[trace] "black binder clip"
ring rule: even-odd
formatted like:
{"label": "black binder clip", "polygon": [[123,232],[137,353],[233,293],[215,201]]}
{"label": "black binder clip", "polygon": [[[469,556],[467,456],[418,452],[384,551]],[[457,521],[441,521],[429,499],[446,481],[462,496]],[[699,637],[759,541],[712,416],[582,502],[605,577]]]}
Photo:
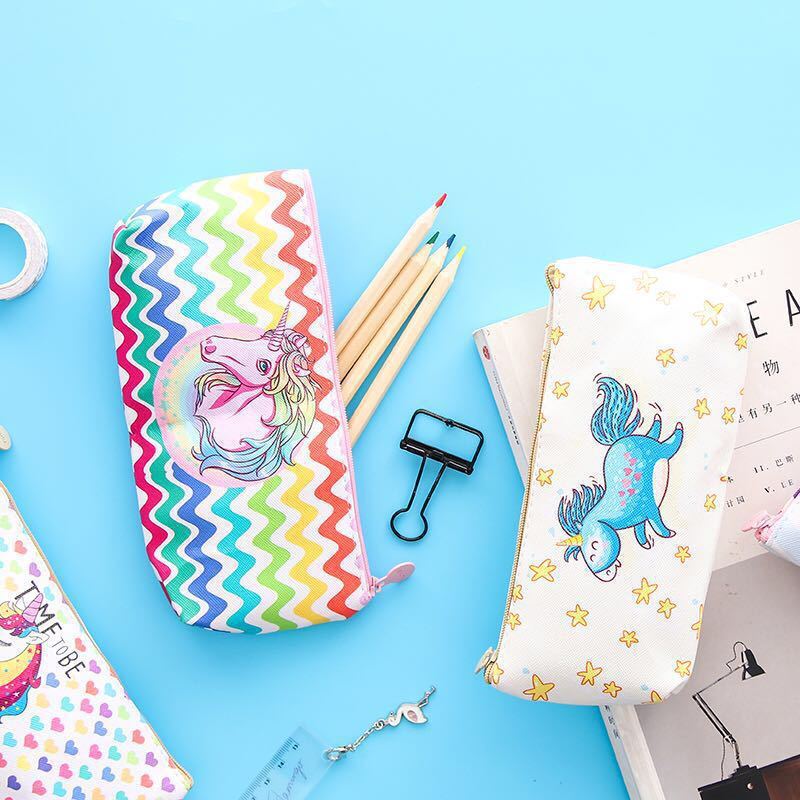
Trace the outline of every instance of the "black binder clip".
{"label": "black binder clip", "polygon": [[[476,461],[484,442],[484,436],[480,431],[474,428],[424,409],[417,409],[412,416],[403,438],[400,443],[400,448],[421,457],[421,462],[407,506],[393,513],[390,522],[391,531],[399,538],[408,542],[420,541],[427,533],[429,525],[425,512],[433,494],[445,470],[451,468],[467,475],[472,475]],[[442,423],[449,428],[459,429],[477,438],[478,442],[470,460],[415,439],[411,434],[416,418],[421,415],[426,416]],[[397,519],[412,508],[428,458],[442,464],[421,507],[420,514],[423,524],[422,532],[416,536],[406,536],[399,532],[396,526]]]}

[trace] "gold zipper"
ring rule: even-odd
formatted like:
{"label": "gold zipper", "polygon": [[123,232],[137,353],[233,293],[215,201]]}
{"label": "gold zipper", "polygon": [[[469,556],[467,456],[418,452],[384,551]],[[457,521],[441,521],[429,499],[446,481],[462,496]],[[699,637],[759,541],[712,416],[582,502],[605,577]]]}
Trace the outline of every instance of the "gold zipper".
{"label": "gold zipper", "polygon": [[[41,549],[36,539],[27,525],[6,486],[0,481],[0,488],[8,499],[10,507],[19,518],[24,530],[32,542],[42,560],[47,567],[60,592],[64,601],[71,610],[75,617],[82,627],[84,632],[115,677],[116,672],[104,655],[73,605],[65,593],[48,560]],[[172,756],[150,724],[146,723],[154,737],[168,758],[183,775],[188,782],[187,791],[191,789],[194,782],[192,777]]]}
{"label": "gold zipper", "polygon": [[[528,471],[518,529],[516,547],[505,608],[502,619],[497,645],[494,649],[490,648],[484,653],[476,668],[476,672],[483,670],[484,680],[488,683],[492,683],[492,676],[505,631],[507,619],[511,606],[516,579],[523,536],[526,520],[538,441],[538,436],[541,423],[543,401],[545,393],[552,341],[548,333],[542,359],[543,363],[541,375],[537,423],[532,437]],[[554,289],[551,277],[551,271],[555,268],[555,264],[549,264],[545,273],[546,284],[551,296],[551,313],[548,320],[548,326],[552,328],[552,297]]]}

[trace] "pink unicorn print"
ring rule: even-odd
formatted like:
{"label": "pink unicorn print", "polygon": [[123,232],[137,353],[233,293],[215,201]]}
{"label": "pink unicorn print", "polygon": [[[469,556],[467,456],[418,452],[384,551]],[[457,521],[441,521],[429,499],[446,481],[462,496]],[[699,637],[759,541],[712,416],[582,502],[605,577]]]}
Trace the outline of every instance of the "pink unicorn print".
{"label": "pink unicorn print", "polygon": [[196,401],[194,414],[199,424],[200,442],[192,455],[200,462],[199,471],[218,469],[230,476],[245,481],[262,480],[272,475],[284,464],[293,465],[293,452],[310,431],[316,412],[316,383],[311,376],[310,348],[306,336],[287,326],[289,308],[287,305],[276,327],[251,339],[211,336],[203,340],[200,346],[202,360],[214,366],[195,379]]}
{"label": "pink unicorn print", "polygon": [[27,707],[29,690],[40,685],[39,671],[41,664],[41,643],[47,640],[46,634],[40,633],[36,625],[36,619],[43,602],[42,594],[38,593],[24,608],[18,608],[14,602],[4,602],[0,604],[0,647],[11,649],[1,654],[14,653],[11,657],[0,661],[0,723],[4,716],[15,716],[21,714]]}

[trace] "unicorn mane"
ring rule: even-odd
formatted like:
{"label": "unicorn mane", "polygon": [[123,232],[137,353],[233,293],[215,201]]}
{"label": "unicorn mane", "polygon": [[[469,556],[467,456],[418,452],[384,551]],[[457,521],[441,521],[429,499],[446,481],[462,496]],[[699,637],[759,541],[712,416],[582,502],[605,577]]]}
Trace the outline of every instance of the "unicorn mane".
{"label": "unicorn mane", "polygon": [[[573,490],[571,497],[565,496],[561,498],[558,508],[558,519],[561,526],[566,532],[576,537],[580,537],[582,522],[591,510],[602,498],[604,490],[598,483],[588,485],[582,484],[579,490]],[[566,562],[571,556],[577,559],[581,549],[579,544],[570,544],[563,555]]]}
{"label": "unicorn mane", "polygon": [[[210,468],[216,468],[233,477],[245,480],[263,479],[275,473],[283,463],[293,465],[293,451],[310,430],[316,411],[315,392],[319,385],[306,373],[307,359],[296,347],[291,337],[284,335],[280,345],[283,355],[278,361],[277,371],[269,385],[263,388],[264,393],[273,397],[275,408],[273,418],[267,423],[271,431],[262,439],[243,438],[246,449],[234,450],[226,448],[216,441],[210,422],[203,415],[195,414],[200,424],[200,447],[192,450],[193,454],[200,462],[200,473]],[[212,369],[200,375],[195,381],[198,407],[208,391],[221,385],[237,389],[242,383],[225,369]]]}
{"label": "unicorn mane", "polygon": [[633,434],[642,422],[641,414],[636,407],[637,397],[635,391],[627,384],[623,385],[613,378],[609,377],[601,377],[597,379],[598,389],[598,396],[602,395],[603,399],[601,404],[595,411],[591,420],[591,431],[595,439],[603,445],[610,446],[623,437]]}

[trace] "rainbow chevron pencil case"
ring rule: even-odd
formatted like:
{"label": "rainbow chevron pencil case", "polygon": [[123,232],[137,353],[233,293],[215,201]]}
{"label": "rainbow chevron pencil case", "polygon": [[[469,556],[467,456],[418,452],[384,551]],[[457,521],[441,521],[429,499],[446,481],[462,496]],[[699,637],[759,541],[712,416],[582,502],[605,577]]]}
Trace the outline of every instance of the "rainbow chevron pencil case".
{"label": "rainbow chevron pencil case", "polygon": [[361,609],[385,584],[404,580],[414,568],[402,563],[378,580],[371,575],[358,516],[351,451],[335,355],[330,297],[311,180],[307,171],[297,169],[246,174],[204,181],[162,195],[140,207],[114,231],[110,260],[110,284],[118,363],[147,555],[175,612],[186,623],[228,632],[262,633],[345,619]]}
{"label": "rainbow chevron pencil case", "polygon": [[551,295],[539,397],[530,399],[538,416],[509,589],[498,642],[480,661],[486,682],[525,700],[591,705],[658,702],[684,685],[693,667],[723,509],[747,365],[748,312],[742,300],[723,287],[685,275],[584,258],[556,262],[546,273]]}

